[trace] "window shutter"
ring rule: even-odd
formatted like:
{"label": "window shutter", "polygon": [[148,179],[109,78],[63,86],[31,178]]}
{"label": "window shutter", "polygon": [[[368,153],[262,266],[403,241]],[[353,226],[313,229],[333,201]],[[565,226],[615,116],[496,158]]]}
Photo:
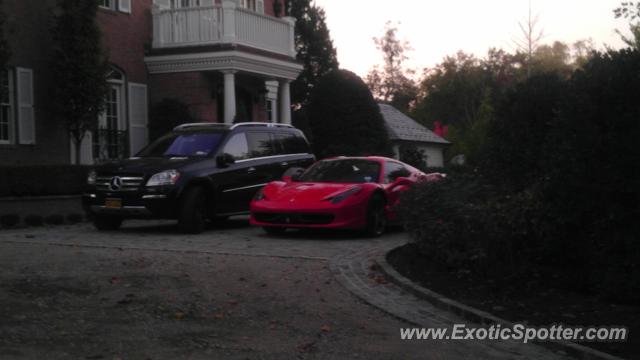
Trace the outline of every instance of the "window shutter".
{"label": "window shutter", "polygon": [[130,151],[131,155],[135,155],[139,151],[148,144],[148,116],[147,111],[148,107],[147,100],[147,86],[142,84],[129,83],[129,123]]}
{"label": "window shutter", "polygon": [[125,13],[131,13],[131,0],[119,0],[118,3],[118,10]]}
{"label": "window shutter", "polygon": [[34,98],[33,91],[33,72],[31,69],[21,68],[16,68],[17,90],[17,107],[18,122],[19,144],[35,144],[36,140],[35,133]]}
{"label": "window shutter", "polygon": [[264,0],[257,0],[256,5],[256,11],[261,14],[264,14],[265,10],[264,5]]}

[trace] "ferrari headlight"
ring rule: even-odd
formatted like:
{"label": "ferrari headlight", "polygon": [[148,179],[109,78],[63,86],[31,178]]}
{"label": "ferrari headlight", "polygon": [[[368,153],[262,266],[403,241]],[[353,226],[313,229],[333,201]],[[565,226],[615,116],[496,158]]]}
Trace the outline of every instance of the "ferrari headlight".
{"label": "ferrari headlight", "polygon": [[95,185],[96,181],[97,174],[96,174],[95,170],[93,170],[89,172],[87,176],[87,184],[90,185]]}
{"label": "ferrari headlight", "polygon": [[350,196],[356,194],[362,190],[362,187],[358,186],[355,186],[337,195],[326,198],[325,201],[331,201],[332,204],[337,204],[343,201]]}
{"label": "ferrari headlight", "polygon": [[168,170],[153,175],[148,181],[146,185],[148,187],[158,186],[175,185],[179,178],[181,174],[176,170]]}

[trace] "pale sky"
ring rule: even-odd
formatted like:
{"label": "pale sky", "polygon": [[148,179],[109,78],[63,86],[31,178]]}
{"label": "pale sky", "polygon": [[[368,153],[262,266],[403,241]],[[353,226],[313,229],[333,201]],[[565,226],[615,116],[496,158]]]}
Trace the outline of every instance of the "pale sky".
{"label": "pale sky", "polygon": [[[483,57],[490,47],[498,47],[511,52],[515,50],[513,40],[521,34],[518,23],[526,18],[528,13],[528,0],[315,0],[316,4],[325,9],[329,28],[337,50],[341,68],[351,70],[364,77],[374,64],[383,62],[381,55],[371,38],[381,37],[386,21],[399,22],[399,37],[408,41],[414,50],[408,54],[411,60],[406,64],[420,73],[422,69],[439,63],[445,56],[455,54],[459,49]],[[544,30],[545,37],[542,43],[551,43],[557,40],[569,43],[582,39],[592,38],[597,49],[602,49],[605,44],[617,49],[623,45],[614,29],[628,33],[627,21],[614,18],[613,11],[623,0],[532,0],[532,14],[539,14],[539,24]]]}

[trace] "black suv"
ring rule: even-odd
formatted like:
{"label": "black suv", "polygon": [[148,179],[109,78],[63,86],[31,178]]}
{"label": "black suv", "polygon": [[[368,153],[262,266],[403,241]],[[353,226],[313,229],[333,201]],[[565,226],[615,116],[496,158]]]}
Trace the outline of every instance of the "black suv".
{"label": "black suv", "polygon": [[93,217],[95,226],[102,231],[118,229],[124,219],[139,218],[177,219],[182,229],[187,232],[198,233],[204,231],[206,219],[217,220],[225,219],[229,216],[248,213],[250,201],[256,192],[267,183],[280,178],[289,169],[309,166],[315,159],[302,132],[289,125],[269,123],[240,123],[232,125],[205,123],[179,125],[171,132],[153,142],[132,158],[99,166],[90,172],[87,180],[89,189],[83,197],[84,209]]}

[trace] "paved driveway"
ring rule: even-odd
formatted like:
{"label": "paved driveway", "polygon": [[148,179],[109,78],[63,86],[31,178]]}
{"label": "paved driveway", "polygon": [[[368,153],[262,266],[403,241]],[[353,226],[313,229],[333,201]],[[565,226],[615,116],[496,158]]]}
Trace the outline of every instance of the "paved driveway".
{"label": "paved driveway", "polygon": [[[338,283],[329,268],[330,260],[376,248],[393,246],[405,242],[404,233],[395,232],[374,240],[360,238],[349,233],[295,232],[283,237],[269,237],[259,229],[249,228],[243,219],[196,236],[181,234],[172,222],[129,222],[120,232],[98,233],[90,225],[16,230],[0,232],[0,359],[370,359],[459,359],[526,358],[521,351],[479,342],[401,341],[398,330],[411,325],[365,303]],[[554,355],[536,348],[535,357],[546,358]],[[375,287],[373,279],[363,279],[364,286]]]}

